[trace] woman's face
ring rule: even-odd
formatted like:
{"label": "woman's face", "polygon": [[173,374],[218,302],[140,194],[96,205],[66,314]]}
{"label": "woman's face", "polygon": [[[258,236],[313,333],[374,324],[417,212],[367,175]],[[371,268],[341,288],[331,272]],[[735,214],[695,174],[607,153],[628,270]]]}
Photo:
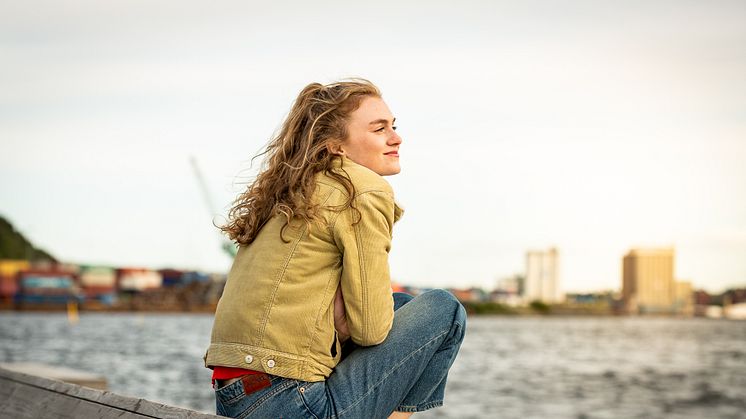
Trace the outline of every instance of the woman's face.
{"label": "woman's face", "polygon": [[396,133],[394,124],[395,120],[386,104],[381,98],[369,96],[362,100],[358,109],[351,113],[347,128],[348,136],[339,148],[340,153],[357,163],[368,168],[382,176],[398,174],[400,170],[399,155],[398,151],[403,139]]}

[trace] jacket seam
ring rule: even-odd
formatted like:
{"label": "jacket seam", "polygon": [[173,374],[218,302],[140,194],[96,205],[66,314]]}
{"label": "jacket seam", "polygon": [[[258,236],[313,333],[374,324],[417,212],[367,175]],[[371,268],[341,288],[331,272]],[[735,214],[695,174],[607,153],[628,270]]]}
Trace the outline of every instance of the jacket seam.
{"label": "jacket seam", "polygon": [[281,356],[289,358],[299,362],[306,360],[301,354],[292,353],[278,350],[256,345],[252,345],[235,342],[213,342],[210,346],[214,345],[221,346],[231,346],[239,348],[239,349],[248,347],[252,348],[256,348],[261,350],[270,351]]}
{"label": "jacket seam", "polygon": [[333,269],[329,274],[327,281],[327,284],[325,288],[324,299],[322,300],[322,304],[318,307],[317,313],[314,324],[314,331],[306,349],[306,350],[310,356],[310,348],[315,340],[319,332],[318,324],[320,320],[322,309],[324,308],[323,301],[325,301],[329,288],[329,283],[330,283],[334,273]]}
{"label": "jacket seam", "polygon": [[[390,196],[392,195],[392,191],[388,190],[376,188],[370,189],[365,189],[361,191],[356,191],[355,198],[359,197],[359,196],[367,193],[376,192],[383,193]],[[319,180],[318,183],[331,187],[340,192],[345,196],[348,194],[348,191],[341,188],[337,185]]]}
{"label": "jacket seam", "polygon": [[357,198],[363,195],[373,193],[380,193],[385,195],[393,200],[393,196],[390,191],[383,190],[377,189],[373,189],[369,190],[366,190],[356,193],[355,198]]}
{"label": "jacket seam", "polygon": [[[325,292],[320,305],[317,311],[314,323],[314,330],[313,334],[308,342],[307,346],[303,348],[306,355],[310,356],[312,346],[319,332],[318,322],[321,315],[322,310],[324,307],[324,301],[326,301],[326,296],[328,292],[329,284],[332,277],[335,272],[331,270],[327,279],[327,283],[325,287]],[[324,200],[321,205],[325,205],[331,198],[335,191],[331,191]],[[332,242],[334,241],[333,235],[331,230],[327,228],[327,234],[329,234]],[[304,363],[304,372],[305,370],[305,361]]]}
{"label": "jacket seam", "polygon": [[[333,211],[333,215],[329,225],[327,227],[328,232],[332,238],[333,241],[334,239],[334,228],[338,219],[339,219],[340,215],[343,211]],[[341,194],[342,192],[337,189],[336,191],[340,193]]]}
{"label": "jacket seam", "polygon": [[266,325],[271,311],[274,306],[277,291],[281,282],[284,277],[290,261],[295,253],[300,242],[307,230],[307,226],[304,226],[302,232],[296,240],[291,251],[287,255],[282,267],[274,282],[274,286],[271,295],[270,302],[267,306],[260,326],[259,335],[262,339],[257,344],[263,347],[264,343]]}
{"label": "jacket seam", "polygon": [[362,307],[364,311],[363,316],[364,320],[363,324],[362,337],[363,342],[367,342],[370,334],[369,327],[370,322],[368,304],[368,295],[367,290],[368,286],[367,273],[365,267],[365,257],[361,251],[362,247],[361,238],[359,232],[359,224],[354,225],[357,249],[361,282],[362,302]]}
{"label": "jacket seam", "polygon": [[319,179],[318,183],[321,184],[328,186],[336,190],[342,192],[346,192],[344,191],[336,185],[331,183],[320,180]]}
{"label": "jacket seam", "polygon": [[[330,237],[333,242],[333,230],[331,227],[336,221],[337,217],[339,216],[339,212],[334,212],[333,218],[329,221],[331,222],[326,226],[326,232]],[[321,206],[325,206],[327,203],[338,189],[331,185],[326,185],[332,187],[333,190],[331,191],[321,204]]]}

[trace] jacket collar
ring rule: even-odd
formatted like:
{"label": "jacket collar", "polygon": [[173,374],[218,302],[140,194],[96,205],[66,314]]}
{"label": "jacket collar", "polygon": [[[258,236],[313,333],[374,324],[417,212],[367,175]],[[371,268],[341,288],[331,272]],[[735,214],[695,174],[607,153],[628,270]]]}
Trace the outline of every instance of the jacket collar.
{"label": "jacket collar", "polygon": [[395,207],[394,208],[394,223],[395,223],[403,216],[404,210],[395,200],[394,203]]}
{"label": "jacket collar", "polygon": [[[353,161],[347,157],[343,155],[336,158],[332,159],[332,167],[336,169],[342,168],[344,166],[356,166],[363,167],[367,170],[371,170]],[[394,221],[395,223],[403,216],[404,210],[394,199]]]}

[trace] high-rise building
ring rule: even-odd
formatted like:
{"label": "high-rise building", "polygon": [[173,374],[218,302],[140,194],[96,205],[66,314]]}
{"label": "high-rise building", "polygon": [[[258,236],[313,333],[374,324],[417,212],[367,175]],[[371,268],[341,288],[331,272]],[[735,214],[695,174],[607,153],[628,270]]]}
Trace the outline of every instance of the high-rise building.
{"label": "high-rise building", "polygon": [[556,248],[551,248],[545,251],[529,251],[526,255],[526,274],[523,292],[524,300],[528,302],[533,301],[541,301],[547,303],[557,303],[563,301],[563,295],[560,289],[559,278],[559,256]]}
{"label": "high-rise building", "polygon": [[669,313],[674,311],[677,291],[674,276],[674,248],[661,248],[659,249],[631,249],[623,259],[623,275],[622,293],[627,311],[635,313]]}

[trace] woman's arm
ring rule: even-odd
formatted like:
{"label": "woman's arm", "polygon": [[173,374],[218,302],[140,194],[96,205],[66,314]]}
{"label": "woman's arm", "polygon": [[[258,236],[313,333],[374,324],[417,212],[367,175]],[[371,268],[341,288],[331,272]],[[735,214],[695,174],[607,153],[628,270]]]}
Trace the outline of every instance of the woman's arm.
{"label": "woman's arm", "polygon": [[395,204],[391,194],[380,191],[372,191],[359,194],[354,201],[354,205],[357,210],[351,209],[345,210],[337,220],[334,226],[335,240],[342,253],[342,272],[340,285],[342,292],[347,324],[351,339],[358,345],[367,346],[379,344],[386,338],[393,322],[394,313],[388,262],[388,257],[394,220]]}

